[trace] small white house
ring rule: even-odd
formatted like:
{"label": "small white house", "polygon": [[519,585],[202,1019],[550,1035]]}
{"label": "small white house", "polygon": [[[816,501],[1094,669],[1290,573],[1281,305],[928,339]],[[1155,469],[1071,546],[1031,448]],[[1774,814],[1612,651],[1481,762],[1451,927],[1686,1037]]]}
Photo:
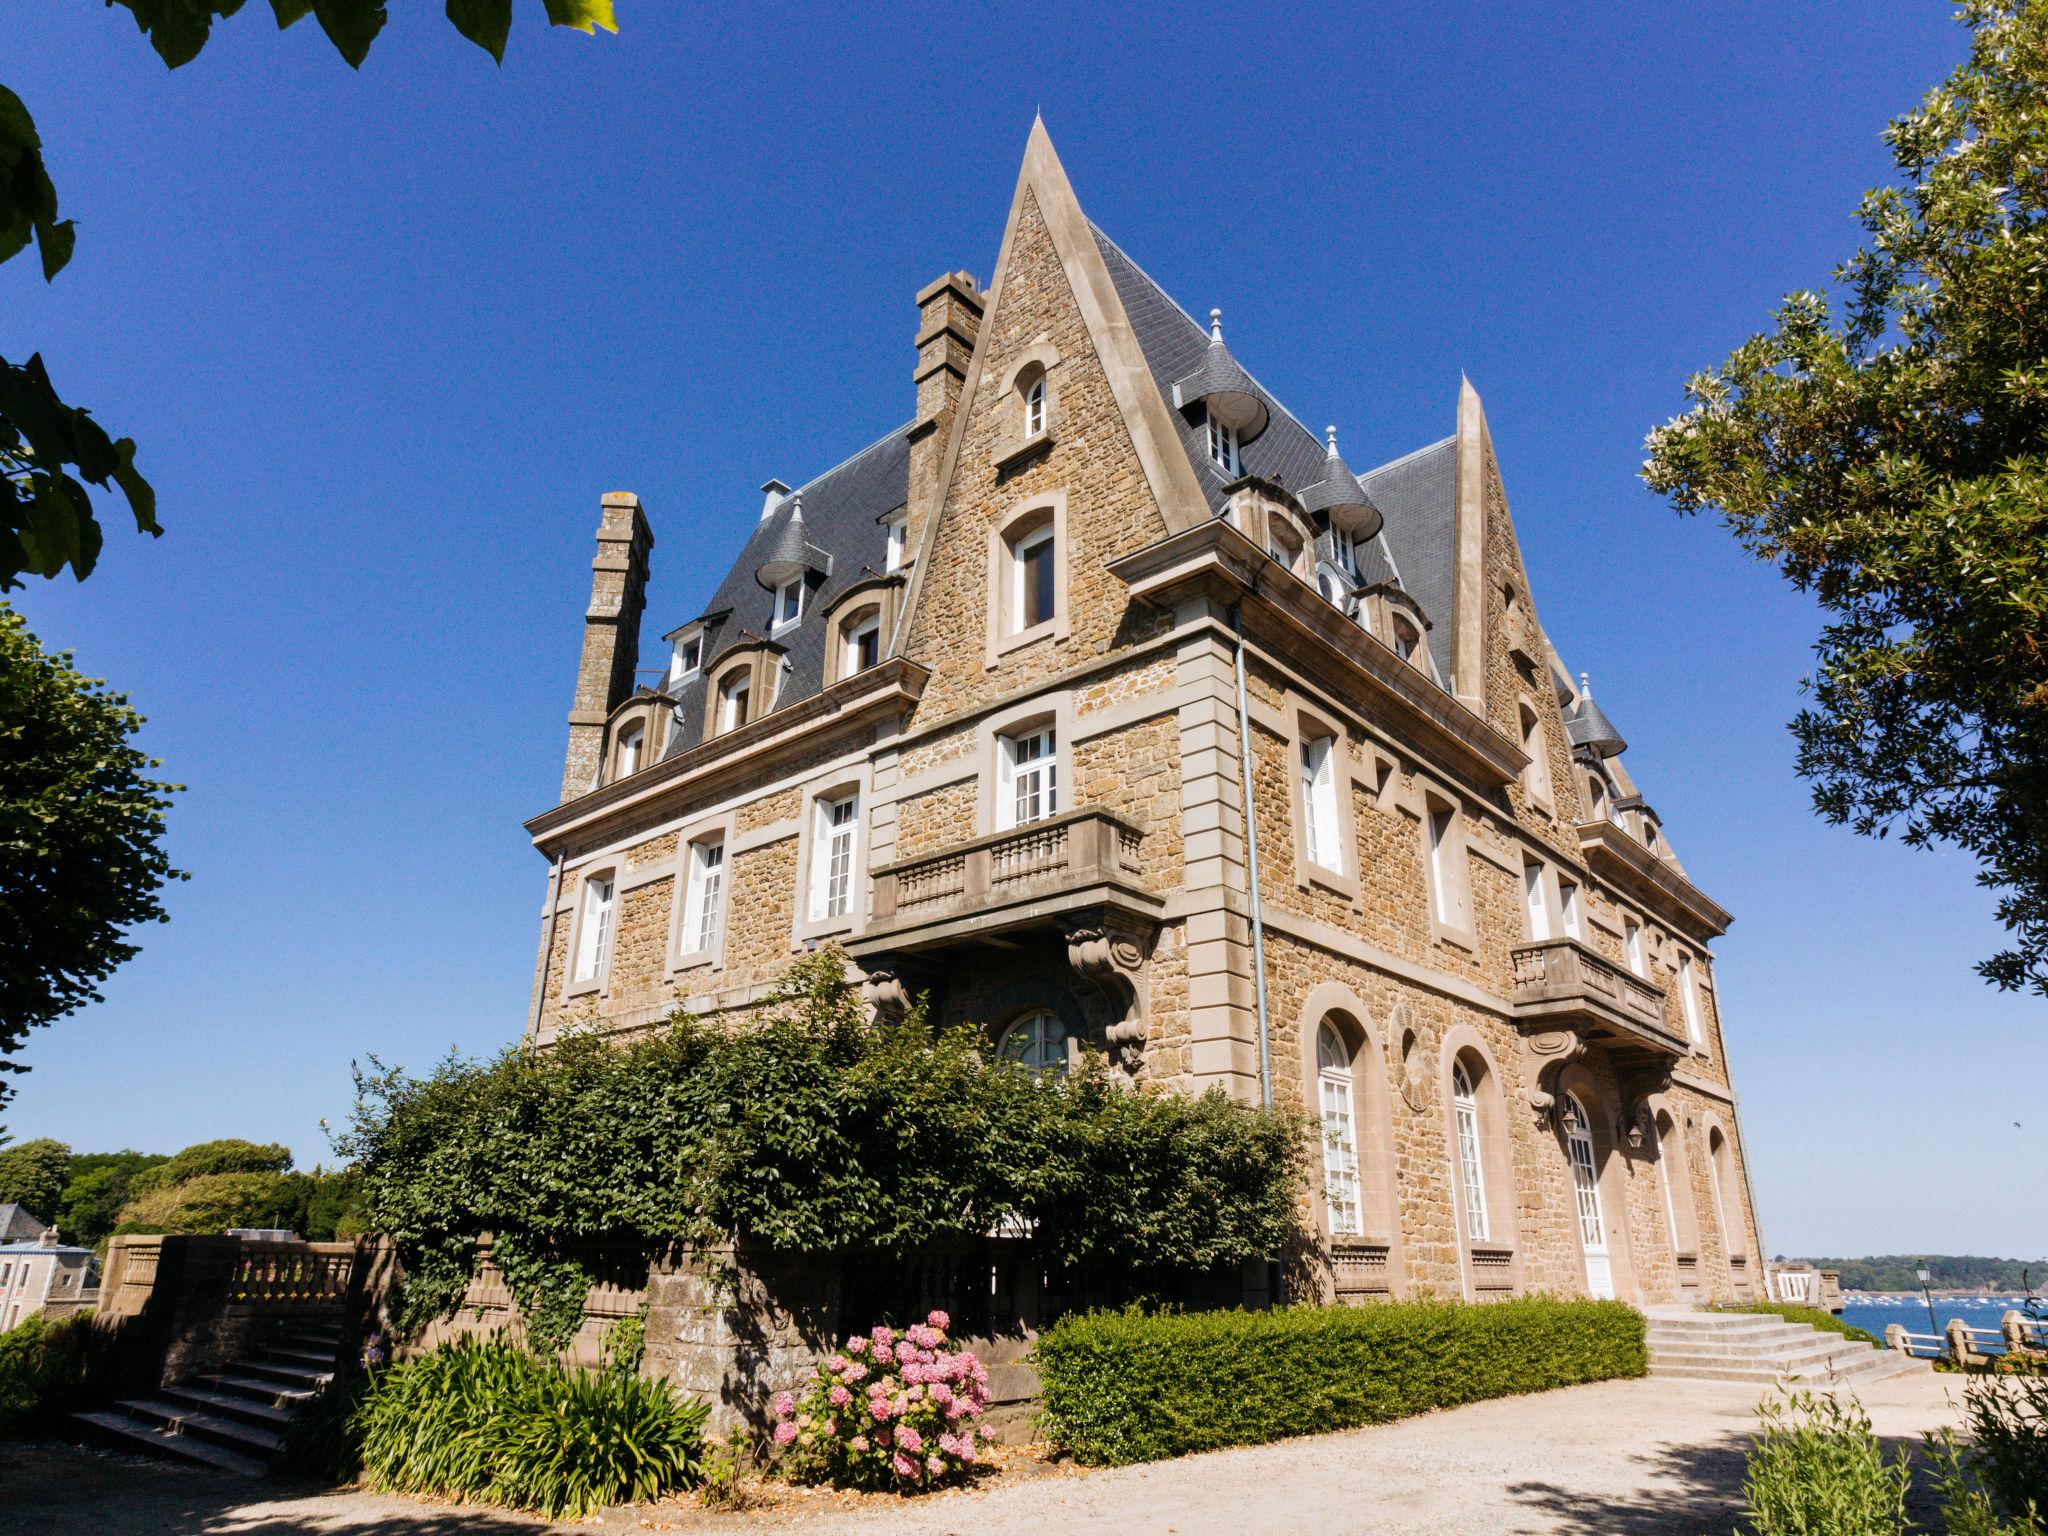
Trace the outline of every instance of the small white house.
{"label": "small white house", "polygon": [[0,1330],[12,1329],[26,1319],[39,1314],[54,1319],[96,1304],[99,1275],[92,1249],[60,1244],[56,1229],[47,1227],[35,1241],[0,1244]]}

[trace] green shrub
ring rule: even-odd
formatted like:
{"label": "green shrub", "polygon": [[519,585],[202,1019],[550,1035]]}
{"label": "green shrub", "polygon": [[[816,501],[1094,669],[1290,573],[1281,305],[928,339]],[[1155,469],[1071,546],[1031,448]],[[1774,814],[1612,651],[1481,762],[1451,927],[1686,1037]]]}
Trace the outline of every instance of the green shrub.
{"label": "green shrub", "polygon": [[91,1321],[81,1314],[51,1322],[35,1315],[0,1336],[0,1435],[15,1436],[57,1432],[66,1415],[85,1405]]}
{"label": "green shrub", "polygon": [[362,1473],[362,1445],[357,1416],[368,1387],[368,1379],[357,1371],[338,1376],[313,1401],[298,1410],[285,1428],[282,1448],[274,1468],[278,1476],[326,1484],[351,1482]]}
{"label": "green shrub", "polygon": [[1723,1312],[1777,1316],[1787,1321],[1834,1333],[1855,1342],[1865,1343],[1873,1347],[1882,1347],[1881,1341],[1867,1331],[1847,1323],[1825,1310],[1791,1303],[1764,1302],[1718,1304],[1713,1310]]}
{"label": "green shrub", "polygon": [[1531,1297],[1484,1305],[1433,1301],[1197,1313],[1100,1312],[1066,1317],[1041,1334],[1034,1353],[1042,1380],[1042,1426],[1055,1445],[1086,1463],[1123,1464],[1392,1420],[1430,1409],[1614,1377],[1643,1376],[1647,1367],[1643,1317],[1622,1303]]}
{"label": "green shrub", "polygon": [[2048,1518],[2048,1377],[2038,1375],[1994,1374],[1973,1377],[1963,1391],[1969,1438],[1967,1458],[1970,1469],[2001,1512],[2016,1517],[2038,1514]]}
{"label": "green shrub", "polygon": [[1755,1536],[1901,1536],[1908,1530],[1906,1500],[1912,1477],[1904,1454],[1888,1463],[1867,1417],[1853,1397],[1846,1406],[1832,1393],[1797,1392],[1766,1400],[1761,1409],[1763,1429],[1752,1441],[1744,1490],[1749,1531]]}
{"label": "green shrub", "polygon": [[347,1425],[360,1444],[363,1470],[374,1485],[385,1489],[530,1510],[552,1517],[583,1515],[612,1504],[647,1501],[696,1484],[702,1476],[704,1403],[678,1397],[665,1382],[556,1365],[503,1342],[464,1341],[371,1374]]}
{"label": "green shrub", "polygon": [[1306,1142],[1303,1117],[1209,1096],[1123,1090],[1100,1064],[1055,1081],[996,1058],[979,1031],[931,1029],[920,1008],[899,1024],[879,1027],[830,948],[795,963],[765,1014],[747,1029],[682,1016],[652,1037],[623,1045],[574,1036],[542,1052],[513,1051],[490,1063],[451,1061],[423,1079],[388,1070],[360,1077],[354,1125],[342,1148],[361,1171],[366,1224],[395,1240],[406,1274],[398,1322],[409,1331],[459,1306],[485,1234],[538,1350],[559,1350],[579,1326],[591,1273],[582,1245],[746,1242],[790,1251],[900,1255],[932,1242],[1027,1226],[1047,1267],[1114,1274],[1132,1295],[1163,1292],[1181,1277],[1273,1258],[1292,1234]]}

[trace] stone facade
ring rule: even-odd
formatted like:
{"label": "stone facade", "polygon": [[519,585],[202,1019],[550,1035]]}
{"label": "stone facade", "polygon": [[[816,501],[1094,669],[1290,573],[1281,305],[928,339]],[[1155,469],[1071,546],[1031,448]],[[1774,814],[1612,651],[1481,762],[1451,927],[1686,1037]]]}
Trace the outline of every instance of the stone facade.
{"label": "stone facade", "polygon": [[[1478,395],[1465,385],[1441,459],[1451,581],[1423,652],[1402,650],[1327,571],[1334,530],[1271,470],[1226,479],[1188,447],[1189,408],[1157,373],[1157,316],[1142,329],[1041,128],[1033,132],[990,288],[950,272],[921,294],[916,400],[889,572],[908,581],[870,666],[830,651],[813,693],[795,684],[747,719],[719,717],[709,678],[734,646],[764,646],[760,621],[707,614],[679,643],[671,686],[634,690],[630,674],[650,536],[636,500],[606,496],[562,803],[528,824],[550,864],[529,1039],[543,1045],[567,1028],[649,1029],[678,1008],[745,1019],[794,956],[822,942],[846,947],[884,1015],[923,992],[940,1018],[1003,1032],[1017,1020],[1110,1055],[1138,1091],[1203,1091],[1305,1106],[1333,1127],[1285,1273],[1293,1295],[1605,1293],[1646,1304],[1756,1295],[1762,1263],[1708,945],[1730,919],[1691,884],[1539,624]],[[811,561],[812,582],[884,565],[885,494],[854,545]],[[1055,787],[1022,811],[1020,742],[1042,742]],[[833,882],[832,808],[856,805],[846,894]],[[1321,559],[1291,559],[1257,532],[1286,525],[1313,539]],[[717,847],[719,904],[704,945],[702,848]],[[621,758],[628,727],[669,733],[662,750]],[[681,1369],[710,1346],[681,1333],[662,1342]],[[779,536],[774,485],[754,549]],[[800,625],[762,654],[804,655]],[[1411,519],[1379,537],[1423,538]]]}

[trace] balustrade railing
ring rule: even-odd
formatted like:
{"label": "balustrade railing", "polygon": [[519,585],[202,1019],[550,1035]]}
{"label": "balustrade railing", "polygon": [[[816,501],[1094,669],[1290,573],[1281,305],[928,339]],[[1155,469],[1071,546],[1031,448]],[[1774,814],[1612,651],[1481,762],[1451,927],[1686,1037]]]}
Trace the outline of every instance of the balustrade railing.
{"label": "balustrade railing", "polygon": [[870,932],[949,920],[1003,905],[1029,901],[1064,890],[1105,883],[1135,888],[1142,834],[1107,811],[1083,809],[890,863],[876,870]]}

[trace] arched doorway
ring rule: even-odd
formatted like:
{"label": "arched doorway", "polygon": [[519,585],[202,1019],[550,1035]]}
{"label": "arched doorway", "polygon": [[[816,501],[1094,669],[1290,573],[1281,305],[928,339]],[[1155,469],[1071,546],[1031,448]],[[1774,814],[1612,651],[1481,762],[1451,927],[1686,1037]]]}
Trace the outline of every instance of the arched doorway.
{"label": "arched doorway", "polygon": [[1575,1198],[1575,1208],[1589,1296],[1599,1299],[1614,1299],[1616,1292],[1598,1176],[1598,1162],[1590,1120],[1577,1096],[1566,1093],[1562,1106],[1562,1121]]}

